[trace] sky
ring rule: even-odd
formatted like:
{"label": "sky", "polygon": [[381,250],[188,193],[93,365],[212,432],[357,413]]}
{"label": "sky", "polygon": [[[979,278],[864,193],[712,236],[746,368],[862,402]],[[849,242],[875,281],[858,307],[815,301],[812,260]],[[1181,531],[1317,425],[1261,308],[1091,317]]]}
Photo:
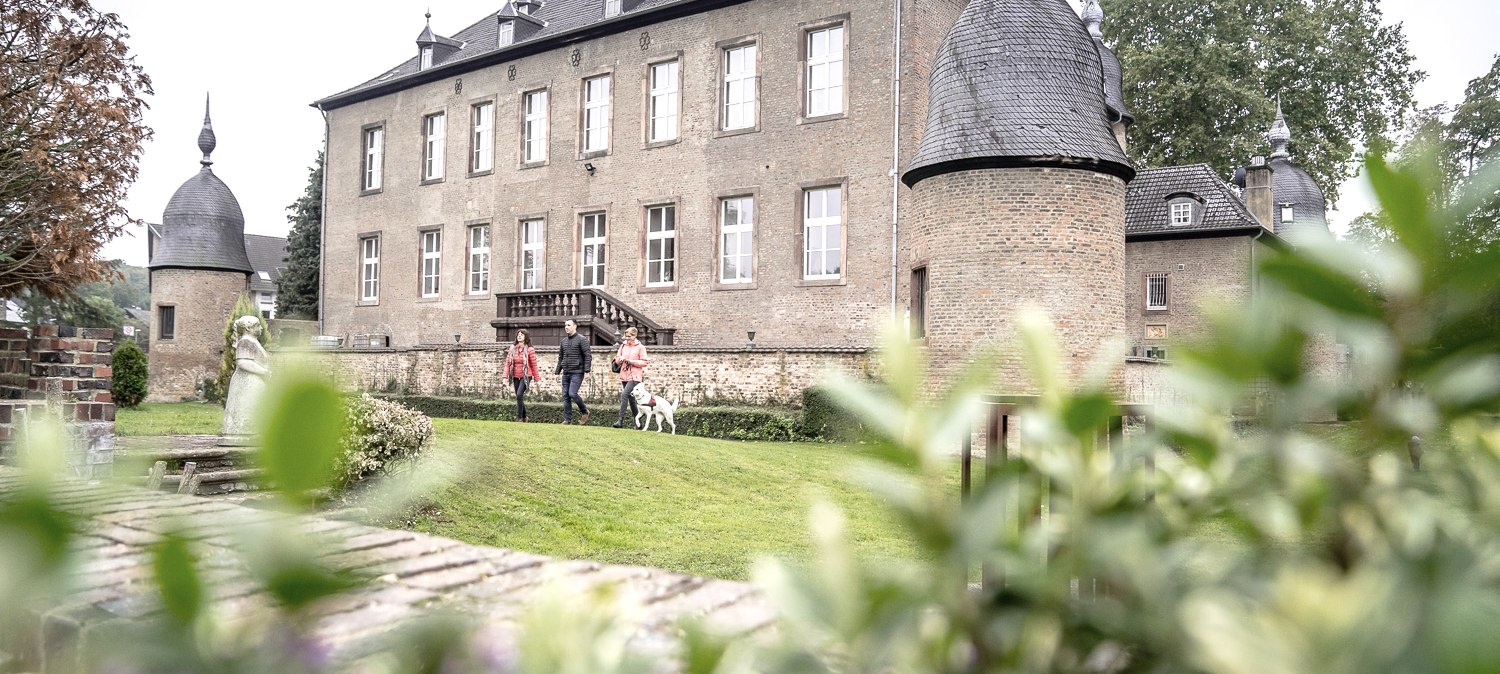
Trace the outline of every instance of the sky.
{"label": "sky", "polygon": [[[449,36],[499,8],[501,0],[266,0],[234,3],[197,0],[93,0],[97,9],[118,14],[129,29],[128,45],[152,80],[154,91],[144,121],[156,134],[144,147],[138,179],[129,191],[126,206],[132,217],[156,223],[173,192],[199,169],[196,138],[201,126],[205,94],[211,94],[216,146],[213,170],[235,192],[246,218],[246,232],[284,236],[289,228],[287,207],[304,192],[309,171],[323,142],[324,122],[310,102],[369,80],[412,55],[429,6],[434,32]],[[1418,68],[1429,73],[1415,91],[1420,106],[1459,102],[1468,81],[1486,72],[1500,48],[1493,34],[1500,25],[1500,3],[1495,0],[1379,0],[1388,23],[1402,23]],[[1343,197],[1328,216],[1336,232],[1373,203],[1362,179],[1356,178],[1342,188]],[[147,260],[144,230],[133,228],[104,247],[104,256],[143,266]]]}

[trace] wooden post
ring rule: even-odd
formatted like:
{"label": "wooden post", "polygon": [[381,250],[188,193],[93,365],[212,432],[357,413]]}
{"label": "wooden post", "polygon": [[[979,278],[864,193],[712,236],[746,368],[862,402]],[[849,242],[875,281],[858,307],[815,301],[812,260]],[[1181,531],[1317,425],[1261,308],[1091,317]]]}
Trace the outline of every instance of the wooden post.
{"label": "wooden post", "polygon": [[160,460],[155,462],[148,476],[147,484],[147,488],[153,490],[159,490],[165,475],[166,467],[166,462]]}
{"label": "wooden post", "polygon": [[185,462],[178,488],[178,494],[190,493],[187,490],[189,486],[189,482],[193,477],[196,471],[196,462]]}

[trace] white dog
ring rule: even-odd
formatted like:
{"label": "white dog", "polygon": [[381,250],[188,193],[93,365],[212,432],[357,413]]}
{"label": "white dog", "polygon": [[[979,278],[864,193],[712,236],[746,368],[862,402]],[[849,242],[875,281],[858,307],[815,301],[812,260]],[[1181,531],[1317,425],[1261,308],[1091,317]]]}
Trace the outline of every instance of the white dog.
{"label": "white dog", "polygon": [[[639,384],[630,392],[637,404],[637,413],[635,417],[636,427],[641,430],[647,430],[654,417],[657,424],[657,432],[661,432],[663,420],[672,427],[671,433],[675,435],[675,411],[679,405],[664,398],[655,396],[649,393],[643,384]],[[641,422],[644,414],[644,424]]]}

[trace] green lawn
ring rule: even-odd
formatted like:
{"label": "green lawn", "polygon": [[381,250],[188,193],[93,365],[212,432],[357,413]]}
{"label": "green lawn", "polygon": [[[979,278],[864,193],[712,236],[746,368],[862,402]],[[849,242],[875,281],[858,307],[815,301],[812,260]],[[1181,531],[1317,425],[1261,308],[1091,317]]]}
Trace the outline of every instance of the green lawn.
{"label": "green lawn", "polygon": [[146,403],[134,409],[118,409],[116,413],[116,434],[123,436],[146,436],[216,434],[221,430],[223,409],[220,405],[211,403]]}

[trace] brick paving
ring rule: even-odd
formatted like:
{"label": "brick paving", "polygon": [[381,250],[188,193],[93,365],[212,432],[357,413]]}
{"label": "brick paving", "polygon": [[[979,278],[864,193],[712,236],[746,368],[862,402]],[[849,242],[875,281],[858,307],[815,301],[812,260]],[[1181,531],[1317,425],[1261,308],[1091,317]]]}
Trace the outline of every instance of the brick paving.
{"label": "brick paving", "polygon": [[[364,587],[315,607],[312,634],[337,656],[354,656],[378,648],[383,636],[409,619],[436,611],[466,613],[503,644],[514,640],[518,616],[544,585],[555,580],[579,590],[604,582],[617,583],[636,626],[634,642],[643,652],[666,654],[676,642],[675,621],[691,616],[728,633],[751,633],[768,628],[774,616],[769,606],[747,584],[683,575],[656,569],[557,559],[513,550],[469,545],[452,539],[301,515],[293,521],[331,568],[351,570],[371,579]],[[56,494],[62,508],[83,518],[84,529],[73,545],[83,558],[70,593],[36,614],[42,671],[68,671],[89,634],[107,633],[109,626],[153,617],[160,611],[151,579],[149,546],[173,529],[193,540],[201,572],[213,581],[211,605],[218,611],[247,611],[268,607],[271,601],[252,581],[232,543],[238,530],[275,519],[273,513],[239,504],[119,485],[71,481],[57,485]],[[20,475],[12,469],[0,467],[0,497],[16,486]]]}

